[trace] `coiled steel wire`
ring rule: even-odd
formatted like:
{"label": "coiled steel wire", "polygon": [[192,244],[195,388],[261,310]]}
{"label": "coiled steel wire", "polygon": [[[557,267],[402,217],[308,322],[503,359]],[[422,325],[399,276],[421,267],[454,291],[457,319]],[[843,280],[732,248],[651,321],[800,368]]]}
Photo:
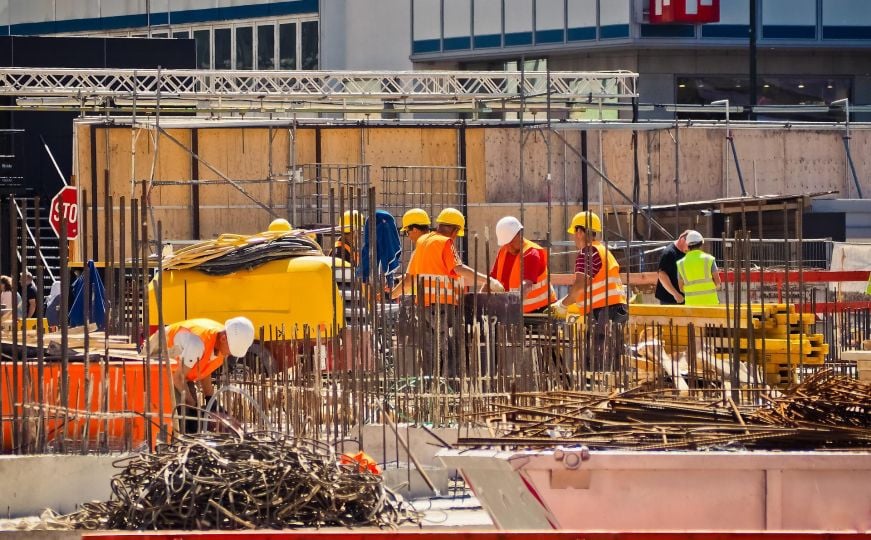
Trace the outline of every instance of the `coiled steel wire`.
{"label": "coiled steel wire", "polygon": [[404,522],[417,522],[421,517],[408,503],[385,487],[380,476],[361,470],[354,465],[340,465],[332,448],[316,442],[291,439],[269,431],[244,435],[212,433],[194,436],[180,436],[171,444],[159,446],[154,454],[141,454],[115,463],[123,469],[111,481],[112,496],[108,502],[83,504],[82,510],[64,517],[73,527],[84,529],[158,530],[216,530],[373,525],[383,527],[395,527]]}

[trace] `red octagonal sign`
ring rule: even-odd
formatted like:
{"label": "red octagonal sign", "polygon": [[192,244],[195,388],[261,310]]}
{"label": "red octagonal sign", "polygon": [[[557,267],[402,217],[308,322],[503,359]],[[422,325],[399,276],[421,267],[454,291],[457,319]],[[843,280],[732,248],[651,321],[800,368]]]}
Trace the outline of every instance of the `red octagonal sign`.
{"label": "red octagonal sign", "polygon": [[53,198],[51,203],[50,218],[50,225],[57,236],[60,237],[61,229],[61,219],[65,220],[67,224],[67,238],[74,241],[78,236],[78,212],[77,189],[72,186],[68,186],[61,189]]}

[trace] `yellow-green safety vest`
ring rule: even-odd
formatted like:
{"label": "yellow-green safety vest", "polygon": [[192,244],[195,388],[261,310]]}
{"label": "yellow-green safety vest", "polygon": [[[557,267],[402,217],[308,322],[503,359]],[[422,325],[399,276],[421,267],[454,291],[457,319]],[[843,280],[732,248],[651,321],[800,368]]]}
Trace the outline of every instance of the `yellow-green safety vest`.
{"label": "yellow-green safety vest", "polygon": [[693,250],[688,252],[684,258],[677,262],[678,273],[683,283],[683,294],[685,298],[685,305],[719,305],[719,299],[712,273],[715,263],[714,257],[699,250]]}

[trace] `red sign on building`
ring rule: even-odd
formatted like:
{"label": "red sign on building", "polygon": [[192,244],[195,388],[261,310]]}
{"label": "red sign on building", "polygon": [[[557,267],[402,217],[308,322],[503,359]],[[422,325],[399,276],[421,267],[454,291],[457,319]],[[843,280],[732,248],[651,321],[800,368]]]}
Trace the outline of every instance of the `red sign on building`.
{"label": "red sign on building", "polygon": [[720,22],[720,0],[650,0],[650,24],[666,24],[681,23],[698,24]]}

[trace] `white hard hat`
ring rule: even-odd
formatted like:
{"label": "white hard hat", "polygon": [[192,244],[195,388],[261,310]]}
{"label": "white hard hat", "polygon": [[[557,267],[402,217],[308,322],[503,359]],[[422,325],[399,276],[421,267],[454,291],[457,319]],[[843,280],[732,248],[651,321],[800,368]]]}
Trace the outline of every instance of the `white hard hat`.
{"label": "white hard hat", "polygon": [[688,245],[700,244],[704,242],[704,238],[700,232],[693,230],[688,230],[686,236],[686,241]]}
{"label": "white hard hat", "polygon": [[185,368],[191,369],[198,362],[203,355],[205,350],[205,346],[201,338],[194,334],[188,331],[180,331],[175,336],[173,340],[173,345],[168,352],[169,356],[180,359]]}
{"label": "white hard hat", "polygon": [[516,218],[512,216],[507,216],[502,218],[497,222],[495,230],[497,240],[497,244],[501,247],[511,242],[514,238],[523,228],[521,222]]}
{"label": "white hard hat", "polygon": [[251,321],[245,317],[236,317],[227,320],[224,325],[229,349],[232,356],[239,357],[243,357],[253,343],[255,335],[254,327]]}

